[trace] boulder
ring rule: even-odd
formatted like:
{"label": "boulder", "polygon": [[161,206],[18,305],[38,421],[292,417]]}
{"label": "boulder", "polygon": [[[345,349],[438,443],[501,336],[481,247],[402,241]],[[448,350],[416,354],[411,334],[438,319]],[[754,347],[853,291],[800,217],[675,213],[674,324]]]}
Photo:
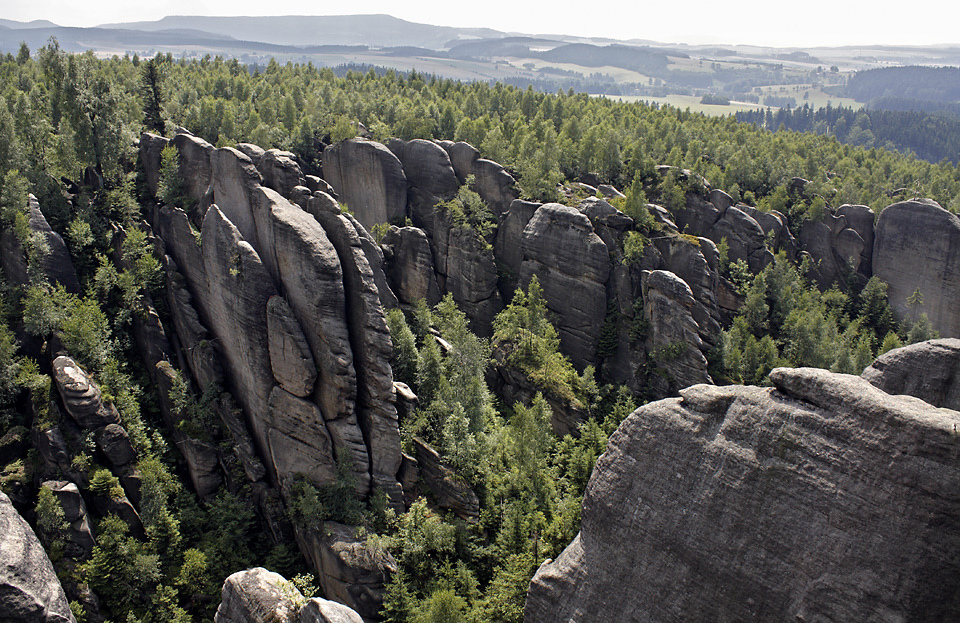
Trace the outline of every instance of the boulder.
{"label": "boulder", "polygon": [[225,580],[221,593],[221,601],[214,618],[215,623],[273,623],[278,622],[301,623],[362,623],[360,616],[354,611],[340,604],[319,598],[306,599],[294,585],[279,575],[262,568],[255,568],[234,573]]}
{"label": "boulder", "polygon": [[960,411],[960,339],[951,338],[926,341],[889,351],[876,359],[861,375],[874,386],[890,394],[914,396],[934,406]]}
{"label": "boulder", "polygon": [[263,179],[263,185],[276,191],[286,197],[290,196],[292,190],[298,186],[306,186],[306,181],[293,153],[276,149],[269,149],[262,155],[256,165]]}
{"label": "boulder", "polygon": [[234,573],[225,580],[221,593],[221,602],[214,617],[215,623],[268,623],[276,621],[294,621],[299,608],[295,603],[295,599],[304,599],[299,590],[280,575],[259,567]]}
{"label": "boulder", "polygon": [[96,431],[95,438],[97,445],[107,458],[111,464],[117,467],[121,467],[134,461],[137,457],[137,452],[132,443],[126,430],[118,424],[111,423]]}
{"label": "boulder", "polygon": [[411,306],[422,297],[431,306],[439,302],[441,297],[434,270],[434,260],[430,242],[423,230],[415,227],[399,227],[393,226],[383,239],[383,245],[387,252],[385,256],[386,264],[386,275],[390,288],[396,295],[400,303]]}
{"label": "boulder", "polygon": [[3,620],[12,623],[76,623],[71,611],[66,597],[49,558],[30,526],[18,513],[5,493],[0,492],[0,563],[0,609],[3,613]]}
{"label": "boulder", "polygon": [[815,369],[775,369],[769,376],[775,388],[695,386],[681,392],[682,397],[649,404],[632,413],[611,438],[606,453],[599,459],[584,496],[581,533],[557,559],[543,563],[530,584],[525,611],[526,623],[567,622],[718,620],[839,621],[945,621],[960,618],[960,563],[954,555],[960,545],[960,527],[953,519],[960,510],[960,450],[953,427],[960,423],[960,412],[935,408],[915,398],[888,395],[861,378]]}
{"label": "boulder", "polygon": [[[930,200],[912,200],[894,204],[883,210],[878,218],[875,231],[872,266],[874,275],[888,284],[888,299],[898,317],[915,320],[918,313],[926,313],[933,327],[943,337],[960,337],[960,306],[956,305],[960,297],[960,219]],[[907,300],[918,289],[924,301],[913,309],[908,305]]]}
{"label": "boulder", "polygon": [[[799,245],[790,230],[786,216],[776,210],[765,212],[744,204],[738,204],[736,207],[755,220],[761,227],[765,236],[770,242],[772,249],[776,251],[784,250],[788,258],[795,261],[799,249]],[[719,191],[710,191],[714,193]]]}
{"label": "boulder", "polygon": [[803,250],[807,252],[814,261],[812,270],[820,288],[825,290],[836,284],[847,290],[847,283],[853,275],[864,272],[860,265],[866,249],[865,242],[858,232],[849,226],[846,217],[837,215],[828,209],[819,221],[805,221],[800,230],[799,237]]}
{"label": "boulder", "polygon": [[119,423],[119,415],[113,404],[104,404],[99,386],[91,379],[73,359],[61,355],[54,360],[52,366],[54,380],[65,408],[78,425],[85,429],[94,430],[106,425]]}
{"label": "boulder", "polygon": [[407,180],[399,159],[382,144],[364,139],[350,139],[330,146],[323,153],[323,176],[335,190],[342,203],[346,204],[363,226],[369,230],[377,223],[391,223],[406,217],[407,191]]}
{"label": "boulder", "polygon": [[605,286],[610,270],[610,257],[608,248],[595,232],[589,219],[575,208],[549,202],[539,207],[523,231],[522,244],[523,261],[521,265],[520,280],[526,288],[534,274],[538,276],[548,307],[554,316],[563,354],[569,357],[576,368],[581,369],[595,363],[601,323],[597,321],[605,316],[607,307]]}

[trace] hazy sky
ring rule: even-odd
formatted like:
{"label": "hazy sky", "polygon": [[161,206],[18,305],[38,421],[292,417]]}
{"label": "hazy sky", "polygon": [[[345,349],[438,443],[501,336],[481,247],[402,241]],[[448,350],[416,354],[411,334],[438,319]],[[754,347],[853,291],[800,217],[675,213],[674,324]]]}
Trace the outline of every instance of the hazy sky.
{"label": "hazy sky", "polygon": [[809,0],[801,2],[690,0],[611,0],[534,2],[530,0],[488,0],[479,3],[460,0],[435,0],[404,2],[396,0],[356,0],[352,2],[293,0],[267,4],[259,0],[89,0],[78,5],[77,0],[3,0],[7,6],[0,10],[0,17],[22,21],[44,18],[64,26],[91,26],[107,22],[154,20],[167,15],[319,15],[384,13],[415,22],[453,26],[482,26],[513,32],[648,39],[664,42],[749,44],[787,46],[960,43],[960,5],[951,0],[877,0],[870,2],[843,0]]}

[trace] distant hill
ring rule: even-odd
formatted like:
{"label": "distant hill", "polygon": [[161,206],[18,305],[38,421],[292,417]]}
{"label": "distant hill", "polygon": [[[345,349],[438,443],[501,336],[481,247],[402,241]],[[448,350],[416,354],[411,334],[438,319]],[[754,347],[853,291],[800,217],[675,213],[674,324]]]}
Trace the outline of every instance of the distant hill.
{"label": "distant hill", "polygon": [[478,28],[457,28],[414,23],[387,15],[343,15],[337,16],[220,17],[198,16],[169,16],[157,21],[104,24],[104,28],[119,28],[153,32],[174,29],[192,29],[248,41],[255,41],[287,46],[327,45],[414,46],[442,50],[450,40],[503,37],[507,34],[492,29]]}
{"label": "distant hill", "polygon": [[34,20],[30,22],[20,22],[12,20],[0,19],[0,26],[12,29],[22,29],[45,28],[56,28],[60,26],[47,20]]}

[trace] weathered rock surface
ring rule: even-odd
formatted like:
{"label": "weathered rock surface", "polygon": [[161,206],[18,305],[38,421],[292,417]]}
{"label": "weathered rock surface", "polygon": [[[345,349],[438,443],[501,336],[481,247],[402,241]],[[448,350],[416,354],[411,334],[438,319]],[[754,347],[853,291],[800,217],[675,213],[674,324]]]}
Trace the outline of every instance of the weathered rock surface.
{"label": "weathered rock surface", "polygon": [[377,223],[389,223],[406,216],[407,192],[407,180],[399,159],[384,145],[364,139],[350,139],[330,146],[323,153],[323,176],[336,191],[341,202],[345,203],[365,228],[370,229]]}
{"label": "weathered rock surface", "polygon": [[0,491],[0,610],[3,620],[12,623],[75,623],[75,618],[70,610],[68,602],[50,560],[30,526],[16,511],[6,494]]}
{"label": "weathered rock surface", "polygon": [[402,304],[411,305],[422,298],[431,306],[441,301],[441,293],[436,278],[433,255],[429,240],[423,230],[415,227],[404,227],[400,228],[393,226],[384,237],[383,245],[386,250],[386,276],[390,287]]}
{"label": "weathered rock surface", "polygon": [[346,308],[349,318],[348,327],[357,377],[357,417],[366,441],[370,459],[370,471],[375,485],[380,486],[397,505],[402,504],[402,493],[395,477],[400,466],[400,436],[394,395],[392,370],[389,362],[394,350],[372,270],[364,251],[358,226],[347,216],[318,211],[314,216],[320,223],[337,252],[343,272],[343,284],[346,295]]}
{"label": "weathered rock surface", "polygon": [[317,377],[317,367],[304,334],[295,316],[284,298],[279,295],[269,298],[267,305],[267,326],[271,366],[274,376],[281,387],[295,396],[306,397],[312,394]]}
{"label": "weathered rock surface", "polygon": [[599,334],[607,307],[605,286],[610,270],[609,249],[595,232],[588,218],[576,209],[558,204],[549,203],[539,207],[523,231],[522,246],[523,260],[520,273],[521,281],[526,287],[533,275],[537,275],[550,311],[555,315],[557,331],[561,339],[561,350],[579,370],[595,362]]}
{"label": "weathered rock surface", "polygon": [[872,261],[876,215],[872,209],[864,205],[843,204],[836,211],[837,215],[846,219],[847,226],[856,232],[863,242],[863,250],[860,258],[858,272],[867,279],[873,274]]}
{"label": "weathered rock surface", "polygon": [[198,203],[198,211],[191,213],[196,224],[202,219],[204,210],[209,203],[203,201],[213,178],[213,170],[211,163],[215,150],[214,146],[202,139],[191,134],[180,132],[169,143],[177,148],[179,156],[179,174],[184,184],[184,191],[187,196]]}
{"label": "weathered rock surface", "polygon": [[507,211],[500,215],[496,238],[494,244],[494,251],[498,268],[501,275],[501,297],[506,301],[510,301],[519,285],[519,280],[523,259],[522,241],[524,229],[542,204],[517,199],[512,202]]}
{"label": "weathered rock surface", "polygon": [[137,452],[132,443],[126,430],[118,424],[111,423],[96,431],[95,436],[96,443],[113,466],[121,467],[134,461],[137,457]]}
{"label": "weathered rock surface", "polygon": [[892,350],[879,357],[860,375],[873,385],[889,394],[914,396],[934,406],[960,411],[960,339],[951,338],[926,341]]}
{"label": "weathered rock surface", "polygon": [[689,194],[687,198],[686,207],[677,213],[676,224],[682,232],[708,238],[719,246],[724,238],[728,246],[728,256],[731,263],[742,259],[746,262],[752,272],[757,273],[773,260],[773,255],[765,248],[765,232],[756,220],[734,205],[721,210],[697,195]]}
{"label": "weathered rock surface", "polygon": [[301,623],[362,623],[360,616],[354,611],[340,604],[317,598],[307,600],[294,585],[278,574],[262,568],[255,568],[235,573],[227,578],[222,588],[221,601],[214,618],[215,623],[274,623],[278,622]]}
{"label": "weathered rock surface", "polygon": [[69,525],[66,537],[67,544],[63,553],[67,556],[79,560],[89,558],[96,544],[92,527],[85,502],[76,484],[65,481],[46,481],[41,484],[52,491],[64,512],[64,518]]}
{"label": "weathered rock surface", "polygon": [[385,585],[397,570],[396,562],[385,550],[369,548],[365,541],[357,538],[353,527],[331,522],[325,522],[320,533],[297,531],[297,538],[318,576],[317,581],[324,595],[355,610],[364,620],[378,620]]}
{"label": "weathered rock surface", "polygon": [[848,280],[856,273],[862,273],[861,262],[867,251],[866,243],[858,231],[849,226],[846,216],[834,214],[829,208],[819,221],[806,221],[801,228],[799,237],[803,250],[809,253],[814,262],[813,271],[820,289],[827,289],[836,284],[845,289]]}
{"label": "weathered rock surface", "polygon": [[139,146],[139,155],[144,167],[146,182],[150,195],[154,196],[158,193],[159,179],[159,174],[162,150],[168,145],[169,139],[149,132],[145,132],[141,134]]}
{"label": "weathered rock surface", "polygon": [[459,185],[456,174],[446,151],[436,143],[422,139],[407,141],[392,138],[387,147],[395,154],[400,161],[408,183],[408,191],[412,194],[411,201],[417,201],[427,205],[433,205],[438,202],[450,200],[455,196]]}
{"label": "weathered rock surface", "polygon": [[694,242],[682,237],[657,237],[653,242],[663,259],[663,268],[683,280],[690,288],[695,300],[691,313],[698,326],[698,332],[702,340],[712,345],[715,344],[720,332],[720,314],[716,296],[719,286],[717,251],[713,242],[708,239],[701,238]]}
{"label": "weathered rock surface", "polygon": [[474,492],[461,478],[455,471],[443,462],[439,454],[431,447],[420,439],[415,437],[413,441],[416,455],[418,475],[429,492],[433,501],[441,508],[450,510],[457,516],[468,521],[476,521],[479,516],[479,500]]}
{"label": "weathered rock surface", "polygon": [[66,410],[82,428],[93,430],[109,424],[119,424],[119,416],[113,404],[104,404],[99,386],[90,378],[74,360],[65,356],[59,356],[53,362],[53,377]]}
{"label": "weathered rock surface", "polygon": [[919,290],[924,302],[915,309],[917,313],[926,313],[933,327],[943,337],[960,337],[960,272],[960,219],[929,200],[915,200],[893,204],[882,211],[876,224],[873,254],[873,274],[888,284],[888,300],[899,318],[913,319],[913,311],[906,302],[915,290]]}
{"label": "weathered rock surface", "polygon": [[475,179],[474,189],[490,207],[492,211],[497,217],[507,211],[514,200],[518,199],[519,193],[515,180],[500,164],[480,157],[480,153],[470,144],[463,142],[440,141],[440,144],[447,152],[460,184],[465,183],[469,175],[473,175]]}
{"label": "weathered rock surface", "polygon": [[860,378],[812,369],[777,369],[769,375],[776,388],[694,386],[681,392],[682,398],[651,403],[633,413],[611,438],[607,451],[599,460],[585,494],[581,533],[557,560],[543,563],[530,586],[526,605],[525,622],[720,620],[891,621],[949,621],[960,617],[960,594],[955,589],[960,569],[955,553],[960,545],[960,527],[953,519],[960,510],[960,450],[953,427],[960,422],[960,413],[931,406],[915,398],[888,395]]}
{"label": "weathered rock surface", "polygon": [[438,286],[442,292],[449,292],[470,320],[470,329],[484,338],[492,335],[492,319],[504,307],[498,289],[497,267],[493,252],[477,232],[467,226],[457,226],[446,210],[438,209],[429,201],[411,202],[411,216],[415,225],[425,231],[431,246]]}
{"label": "weathered rock surface", "polygon": [[[669,271],[657,270],[649,273],[644,282],[644,311],[649,323],[649,327],[646,346],[658,368],[664,372],[668,386],[659,390],[660,395],[667,395],[673,391],[696,384],[712,382],[707,370],[707,362],[702,350],[704,346],[700,335],[700,328],[693,316],[693,310],[697,303],[689,286],[681,279]],[[652,381],[663,379],[663,375],[657,375]]]}
{"label": "weathered rock surface", "polygon": [[304,476],[317,485],[333,484],[336,476],[336,468],[332,443],[325,427],[323,416],[316,404],[295,396],[276,385],[270,395],[269,402],[271,420],[268,431],[270,461],[275,467],[282,483],[295,474]]}
{"label": "weathered rock surface", "polygon": [[293,153],[276,149],[271,149],[264,152],[256,165],[263,179],[263,185],[276,191],[285,197],[289,196],[294,187],[306,185],[306,181]]}

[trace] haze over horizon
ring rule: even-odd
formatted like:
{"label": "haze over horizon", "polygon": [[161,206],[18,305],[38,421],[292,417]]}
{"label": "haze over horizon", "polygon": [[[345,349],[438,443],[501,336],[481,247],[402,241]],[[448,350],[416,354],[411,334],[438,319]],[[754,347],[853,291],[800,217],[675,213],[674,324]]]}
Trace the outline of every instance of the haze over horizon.
{"label": "haze over horizon", "polygon": [[546,12],[540,2],[496,0],[485,3],[483,11],[438,0],[401,4],[379,0],[362,0],[349,5],[350,11],[340,10],[341,5],[295,0],[272,6],[249,0],[170,0],[149,4],[129,3],[122,0],[105,0],[86,3],[81,12],[69,0],[38,0],[7,7],[0,17],[18,21],[48,20],[62,26],[88,27],[111,23],[159,20],[166,16],[259,16],[385,14],[416,23],[466,28],[483,27],[507,32],[564,35],[625,40],[635,39],[669,43],[747,45],[778,47],[802,47],[892,45],[925,45],[960,44],[955,25],[960,17],[958,5],[945,6],[933,0],[915,0],[905,12],[903,3],[884,0],[872,4],[868,10],[852,3],[811,0],[801,8],[778,9],[758,0],[748,0],[735,6],[701,0],[686,0],[683,12],[665,4],[626,6],[612,0],[599,0],[590,4],[588,13],[583,3],[559,0]]}

